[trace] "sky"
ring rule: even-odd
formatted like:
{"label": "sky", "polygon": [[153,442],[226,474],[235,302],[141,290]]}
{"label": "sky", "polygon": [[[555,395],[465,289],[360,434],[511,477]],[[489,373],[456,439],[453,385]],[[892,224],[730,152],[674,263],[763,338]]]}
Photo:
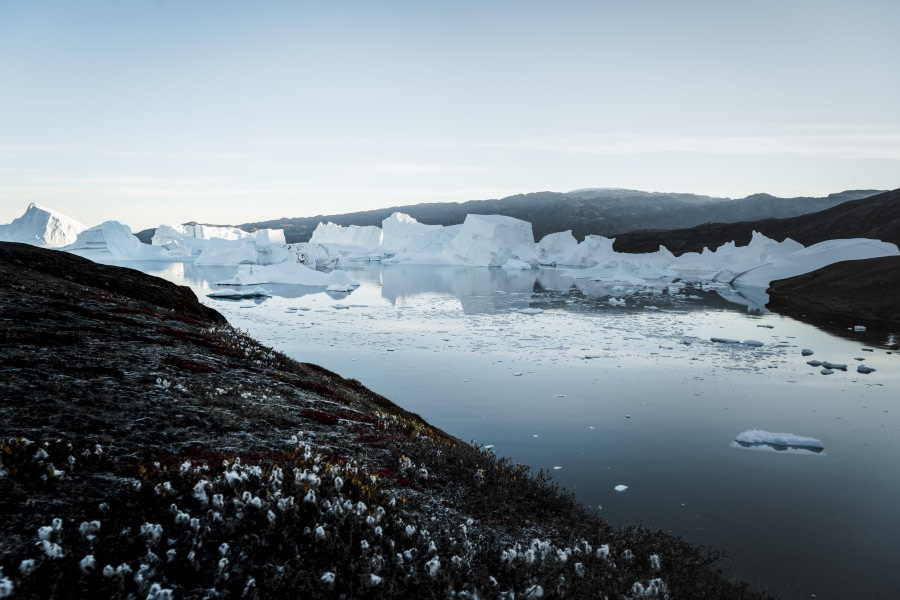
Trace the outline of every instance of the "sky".
{"label": "sky", "polygon": [[10,222],[35,201],[91,225],[114,218],[138,229],[192,220],[224,224],[355,211],[414,203],[495,198],[535,191],[603,187],[696,193],[736,198],[763,191],[781,196],[822,195],[847,189],[894,189],[900,187],[900,6],[896,0],[616,1],[455,1],[451,2],[204,0],[0,0],[0,223]]}

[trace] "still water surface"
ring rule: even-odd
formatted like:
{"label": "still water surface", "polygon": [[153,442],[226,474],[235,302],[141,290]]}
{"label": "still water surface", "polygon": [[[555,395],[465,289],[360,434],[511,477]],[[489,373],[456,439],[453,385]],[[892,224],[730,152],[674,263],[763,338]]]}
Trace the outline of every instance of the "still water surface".
{"label": "still water surface", "polygon": [[[295,286],[265,285],[275,295],[267,300],[234,302],[205,298],[213,282],[232,276],[235,268],[194,267],[190,264],[128,263],[134,267],[189,286],[237,327],[299,360],[316,363],[361,382],[459,438],[474,441],[535,469],[550,469],[557,480],[610,522],[663,528],[694,542],[725,550],[729,556],[719,567],[761,588],[791,598],[888,598],[897,593],[893,578],[900,541],[900,404],[900,355],[850,332],[840,337],[789,318],[754,310],[763,302],[758,293],[739,296],[692,289],[629,290],[568,278],[555,268],[513,273],[497,269],[366,265],[353,273],[363,284],[349,295]],[[819,438],[826,449],[820,453],[740,448],[732,442],[739,433],[755,428]],[[848,364],[848,370],[826,375],[806,363],[810,358]],[[712,337],[760,341],[759,347],[711,342]],[[877,369],[867,376],[855,372],[858,363]],[[609,296],[626,299],[625,306],[611,306]],[[801,357],[803,347],[815,351],[812,357]]]}

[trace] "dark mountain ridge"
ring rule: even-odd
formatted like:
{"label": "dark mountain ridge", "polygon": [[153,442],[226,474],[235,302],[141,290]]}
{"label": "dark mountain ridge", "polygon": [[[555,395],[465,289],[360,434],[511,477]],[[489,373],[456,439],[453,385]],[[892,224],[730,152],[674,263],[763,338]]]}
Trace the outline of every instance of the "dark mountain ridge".
{"label": "dark mountain ridge", "polygon": [[[535,238],[538,242],[546,234],[569,230],[579,239],[591,234],[613,236],[640,229],[665,229],[686,228],[709,222],[734,222],[763,218],[780,218],[796,216],[829,208],[843,202],[864,198],[879,193],[874,190],[851,190],[820,197],[779,198],[768,194],[755,194],[742,199],[719,198],[685,193],[664,193],[617,189],[584,189],[565,193],[545,191],[511,196],[502,199],[476,200],[459,203],[434,203],[397,206],[358,212],[307,217],[289,217],[241,224],[241,228],[249,231],[265,228],[284,229],[287,243],[306,242],[320,222],[330,222],[344,226],[377,226],[394,212],[403,212],[426,224],[455,225],[463,222],[467,214],[498,214],[517,218],[532,223]],[[140,240],[148,244],[154,230],[150,229],[137,233]]]}

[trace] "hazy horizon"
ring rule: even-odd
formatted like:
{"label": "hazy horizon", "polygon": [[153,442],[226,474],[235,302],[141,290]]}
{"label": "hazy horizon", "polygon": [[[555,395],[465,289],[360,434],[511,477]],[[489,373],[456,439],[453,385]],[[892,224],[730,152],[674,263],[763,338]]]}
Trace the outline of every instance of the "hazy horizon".
{"label": "hazy horizon", "polygon": [[137,230],[172,221],[234,223],[347,212],[426,202],[460,202],[547,190],[607,187],[740,198],[759,191],[779,196],[821,196],[849,189],[900,188],[900,42],[891,29],[900,19],[900,5],[890,1],[759,3],[740,5],[709,1],[681,3],[513,2],[430,4],[407,2],[319,5],[302,2],[199,1],[186,3],[143,1],[26,2],[0,3],[0,223],[9,223],[33,201],[91,225],[114,218]]}

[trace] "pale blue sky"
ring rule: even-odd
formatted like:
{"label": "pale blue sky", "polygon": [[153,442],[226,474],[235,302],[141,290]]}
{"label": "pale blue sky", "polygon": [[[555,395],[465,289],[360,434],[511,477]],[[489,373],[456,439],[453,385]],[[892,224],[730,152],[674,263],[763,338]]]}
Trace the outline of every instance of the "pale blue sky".
{"label": "pale blue sky", "polygon": [[399,204],[491,198],[523,192],[598,187],[691,192],[736,197],[763,191],[781,195],[819,195],[848,188],[900,188],[900,3],[895,0],[805,1],[429,2],[324,2],[92,0],[0,0],[0,224],[20,215],[30,201],[45,204],[91,225],[106,219],[119,219],[136,229],[192,219],[224,223],[351,211]]}

